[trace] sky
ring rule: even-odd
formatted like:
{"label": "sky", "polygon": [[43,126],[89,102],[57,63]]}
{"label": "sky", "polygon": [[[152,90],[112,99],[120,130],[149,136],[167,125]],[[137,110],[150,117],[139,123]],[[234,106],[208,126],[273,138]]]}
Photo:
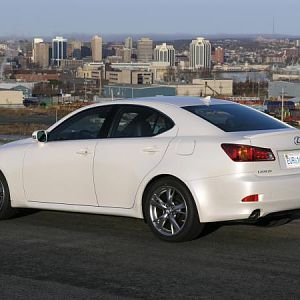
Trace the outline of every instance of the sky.
{"label": "sky", "polygon": [[90,34],[121,34],[125,33],[138,34],[156,33],[165,34],[193,34],[198,35],[225,34],[273,34],[273,16],[275,21],[275,33],[281,34],[300,35],[300,0],[294,0],[198,0],[73,0],[52,0],[48,1],[42,0],[0,0],[0,36],[14,35],[19,36],[51,36],[61,34],[71,34],[75,33]]}

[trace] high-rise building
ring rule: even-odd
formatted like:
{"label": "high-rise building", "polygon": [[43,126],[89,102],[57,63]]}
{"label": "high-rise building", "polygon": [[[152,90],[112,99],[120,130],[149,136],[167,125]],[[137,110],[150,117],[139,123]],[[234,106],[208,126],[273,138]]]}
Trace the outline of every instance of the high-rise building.
{"label": "high-rise building", "polygon": [[68,53],[67,53],[69,58],[81,59],[81,52],[82,42],[77,40],[73,40],[68,42]]}
{"label": "high-rise building", "polygon": [[125,48],[132,49],[133,45],[133,41],[132,37],[127,37],[125,40]]}
{"label": "high-rise building", "polygon": [[96,35],[96,36],[93,37],[91,43],[92,57],[93,61],[102,61],[102,38]]}
{"label": "high-rise building", "polygon": [[147,38],[141,38],[137,43],[137,60],[140,62],[147,62],[152,61],[153,51],[153,42],[151,39]]}
{"label": "high-rise building", "polygon": [[158,44],[154,50],[154,60],[160,62],[167,62],[171,65],[169,66],[174,66],[175,64],[175,50],[173,46],[174,45],[167,45],[166,43],[162,43],[164,44],[159,45]]}
{"label": "high-rise building", "polygon": [[129,63],[133,60],[131,60],[132,50],[128,48],[124,48],[123,51],[123,62],[128,63]]}
{"label": "high-rise building", "polygon": [[34,48],[35,63],[36,63],[42,68],[47,68],[49,65],[49,44],[41,42],[42,43],[37,43]]}
{"label": "high-rise building", "polygon": [[41,38],[35,38],[33,39],[32,48],[32,58],[33,62],[36,62],[35,53],[35,48],[37,44],[42,43],[43,43],[43,39]]}
{"label": "high-rise building", "polygon": [[52,56],[51,61],[53,65],[60,66],[61,59],[62,60],[67,58],[67,39],[65,39],[62,37],[56,37],[56,38],[52,40]]}
{"label": "high-rise building", "polygon": [[190,67],[193,69],[210,69],[211,67],[211,45],[209,41],[199,36],[196,40],[192,40],[191,44],[190,45]]}
{"label": "high-rise building", "polygon": [[220,64],[224,64],[225,51],[223,47],[217,46],[219,47],[215,48],[214,55],[214,59],[213,59],[215,63]]}

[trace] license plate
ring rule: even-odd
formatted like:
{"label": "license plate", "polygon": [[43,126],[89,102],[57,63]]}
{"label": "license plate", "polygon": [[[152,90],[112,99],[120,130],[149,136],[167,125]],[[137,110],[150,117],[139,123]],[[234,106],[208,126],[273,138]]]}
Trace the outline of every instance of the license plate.
{"label": "license plate", "polygon": [[284,154],[284,156],[287,168],[300,168],[300,153],[287,153],[289,154]]}

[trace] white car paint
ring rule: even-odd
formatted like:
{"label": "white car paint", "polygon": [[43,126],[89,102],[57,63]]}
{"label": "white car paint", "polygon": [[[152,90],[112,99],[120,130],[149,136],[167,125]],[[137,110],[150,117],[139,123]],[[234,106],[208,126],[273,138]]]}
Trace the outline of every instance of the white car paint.
{"label": "white car paint", "polygon": [[[172,175],[186,184],[194,198],[201,222],[207,222],[242,219],[248,218],[254,210],[261,209],[261,216],[278,211],[300,208],[300,169],[286,169],[282,162],[282,153],[288,150],[300,150],[300,146],[293,143],[293,138],[300,135],[300,131],[293,128],[278,130],[227,133],[204,120],[182,109],[183,105],[209,104],[199,98],[158,97],[156,98],[116,101],[111,104],[134,104],[152,107],[166,114],[174,121],[175,125],[171,130],[157,136],[145,138],[123,138],[50,142],[41,143],[31,139],[10,143],[0,147],[0,170],[5,175],[10,189],[12,206],[80,212],[119,215],[143,218],[142,199],[146,186],[153,178],[163,175]],[[221,147],[221,143],[247,144],[262,147],[271,148],[276,157],[276,161],[264,162],[233,162],[225,153]],[[260,194],[260,201],[253,203],[242,203],[240,199],[253,194]],[[49,132],[58,126],[69,117],[69,115],[49,128]],[[210,103],[229,103],[212,99]],[[84,111],[87,107],[78,110]]]}

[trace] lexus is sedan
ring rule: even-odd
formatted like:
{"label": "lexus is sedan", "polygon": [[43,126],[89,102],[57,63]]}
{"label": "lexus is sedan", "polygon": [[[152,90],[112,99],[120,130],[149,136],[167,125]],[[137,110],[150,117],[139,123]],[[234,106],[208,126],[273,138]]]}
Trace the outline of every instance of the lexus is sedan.
{"label": "lexus is sedan", "polygon": [[32,138],[10,143],[0,147],[0,219],[6,219],[14,216],[19,208],[28,208],[126,216],[144,219],[156,236],[164,240],[174,242],[191,240],[201,235],[208,223],[231,220],[256,220],[271,213],[292,210],[300,208],[300,131],[263,113],[242,105],[227,101],[207,98],[179,97],[156,97],[139,99],[122,100],[88,106],[77,110],[47,129],[34,132]]}

